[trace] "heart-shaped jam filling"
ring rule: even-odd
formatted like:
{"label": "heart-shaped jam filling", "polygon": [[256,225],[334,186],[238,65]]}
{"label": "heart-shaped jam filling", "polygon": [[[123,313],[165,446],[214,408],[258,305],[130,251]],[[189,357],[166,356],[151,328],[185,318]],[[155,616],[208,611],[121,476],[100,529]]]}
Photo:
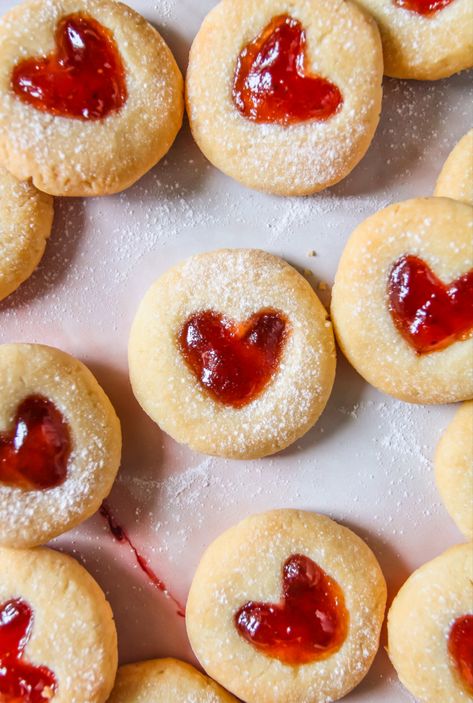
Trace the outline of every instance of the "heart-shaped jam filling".
{"label": "heart-shaped jam filling", "polygon": [[450,284],[444,284],[432,271],[424,261],[415,256],[407,255],[397,261],[391,271],[388,285],[389,307],[395,326],[407,342],[420,354],[424,354],[441,350],[453,343],[468,338],[473,330],[473,269]]}
{"label": "heart-shaped jam filling", "polygon": [[284,562],[282,580],[283,599],[277,604],[250,602],[241,607],[235,616],[234,621],[239,634],[263,654],[279,660],[283,663],[296,666],[327,658],[339,650],[346,638],[349,618],[345,605],[343,593],[337,582],[326,574],[321,568],[308,557],[300,555],[293,555]]}
{"label": "heart-shaped jam filling", "polygon": [[212,311],[205,311],[192,315],[185,323],[179,334],[178,340],[180,349],[189,367],[194,373],[204,388],[219,402],[238,408],[248,404],[258,396],[268,384],[278,367],[287,333],[287,320],[281,313],[271,309],[263,309],[244,322],[238,324],[220,314]]}
{"label": "heart-shaped jam filling", "polygon": [[57,26],[55,35],[56,47],[55,51],[46,57],[28,58],[16,65],[12,74],[12,88],[19,98],[39,110],[48,112],[57,116],[87,120],[98,120],[121,108],[127,99],[127,93],[124,66],[111,32],[92,18],[79,13],[69,15],[61,19]]}
{"label": "heart-shaped jam filling", "polygon": [[337,112],[343,101],[341,93],[337,86],[322,77],[311,74],[307,67],[306,42],[305,31],[299,21],[287,15],[282,15],[274,18],[258,37],[247,45],[239,55],[234,76],[233,96],[236,107],[243,116],[257,123],[275,123],[285,126],[310,120],[326,120]]}
{"label": "heart-shaped jam filling", "polygon": [[29,396],[19,406],[15,417],[12,432],[0,433],[0,481],[11,486],[28,490],[50,489],[63,483],[67,474],[67,466],[71,450],[71,441],[69,428],[61,413],[50,400],[39,396]]}
{"label": "heart-shaped jam filling", "polygon": [[393,0],[395,5],[408,10],[425,16],[432,15],[450,4],[454,0]]}
{"label": "heart-shaped jam filling", "polygon": [[33,613],[31,608],[24,600],[16,599],[7,602],[0,606],[0,702],[5,703],[45,703],[45,701],[52,700],[57,689],[56,679],[52,671],[43,666],[35,666],[26,661],[24,657],[24,651],[32,633],[33,625]]}
{"label": "heart-shaped jam filling", "polygon": [[473,696],[473,615],[469,614],[458,618],[453,624],[449,633],[448,646],[449,653],[453,661],[456,670],[467,691]]}

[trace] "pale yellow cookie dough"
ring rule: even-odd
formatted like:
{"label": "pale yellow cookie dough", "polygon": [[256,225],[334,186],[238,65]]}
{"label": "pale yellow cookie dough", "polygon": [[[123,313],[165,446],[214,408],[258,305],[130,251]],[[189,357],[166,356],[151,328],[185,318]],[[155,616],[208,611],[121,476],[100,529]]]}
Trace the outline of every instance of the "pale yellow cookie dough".
{"label": "pale yellow cookie dough", "polygon": [[472,700],[460,680],[448,652],[448,639],[451,628],[456,619],[464,615],[473,614],[473,545],[469,543],[451,548],[413,573],[400,590],[392,605],[388,615],[388,653],[401,681],[420,703],[465,703]]}
{"label": "pale yellow cookie dough", "polygon": [[38,395],[52,401],[68,423],[72,441],[72,448],[68,463],[66,479],[62,484],[45,490],[23,489],[0,482],[0,545],[12,547],[28,547],[44,543],[82,522],[96,512],[111,488],[119,467],[121,452],[121,433],[119,421],[109,400],[90,371],[78,360],[55,348],[34,344],[0,344],[0,432],[10,432],[19,405],[26,397]]}
{"label": "pale yellow cookie dough", "polygon": [[444,433],[438,445],[435,457],[435,469],[437,485],[444,503],[449,513],[461,531],[468,539],[473,540],[473,401],[463,404]]}
{"label": "pale yellow cookie dough", "polygon": [[[222,0],[206,17],[192,46],[186,82],[187,108],[193,135],[204,154],[217,168],[248,187],[281,195],[302,195],[317,192],[342,180],[356,165],[367,151],[377,126],[381,109],[382,51],[378,29],[372,18],[350,1],[332,0],[294,0],[288,4],[287,0]],[[232,92],[235,69],[238,57],[243,48],[260,34],[273,18],[288,14],[301,22],[306,32],[309,66],[312,72],[325,78],[337,85],[343,96],[343,107],[326,121],[311,120],[286,127],[275,124],[256,124],[240,114],[233,101]]]}
{"label": "pale yellow cookie dough", "polygon": [[[380,632],[386,600],[386,584],[377,560],[366,544],[350,530],[321,515],[297,510],[277,510],[250,517],[221,535],[206,550],[196,572],[190,591],[186,609],[186,626],[193,650],[207,673],[246,703],[324,703],[342,698],[364,678],[378,649]],[[343,591],[349,616],[349,627],[347,637],[339,650],[324,660],[293,667],[261,653],[240,635],[234,624],[234,616],[241,606],[250,601],[279,603],[281,599],[281,578],[283,563],[295,553],[309,557],[340,585]]]}
{"label": "pale yellow cookie dough", "polygon": [[4,299],[21,285],[33,272],[39,263],[44,252],[47,240],[50,234],[53,220],[53,198],[40,192],[28,182],[20,182],[0,165],[0,300]]}
{"label": "pale yellow cookie dough", "polygon": [[370,217],[358,226],[349,239],[341,258],[334,284],[331,313],[338,341],[347,359],[366,380],[380,390],[404,401],[416,403],[445,403],[466,400],[473,397],[473,338],[455,342],[443,350],[419,355],[397,330],[389,310],[388,284],[390,273],[396,261],[404,255],[411,254],[423,259],[442,281],[449,283],[468,272],[473,266],[472,234],[473,230],[473,207],[445,198],[419,198],[392,205]]}
{"label": "pale yellow cookie dough", "polygon": [[383,44],[385,74],[391,77],[424,80],[435,80],[443,78],[473,66],[473,5],[470,0],[455,0],[450,4],[431,15],[425,16],[407,8],[400,7],[392,0],[356,0],[358,4],[372,14],[379,26]]}
{"label": "pale yellow cookie dough", "polygon": [[236,699],[210,679],[202,674],[193,667],[179,660],[168,658],[169,659],[152,660],[124,666],[119,668],[115,685],[108,703],[236,703]]}
{"label": "pale yellow cookie dough", "polygon": [[461,201],[473,206],[473,128],[459,141],[447,159],[438,178],[434,195],[446,197]]}
{"label": "pale yellow cookie dough", "polygon": [[54,703],[105,703],[112,688],[117,668],[117,636],[112,612],[103,592],[95,581],[83,567],[71,557],[49,549],[15,550],[0,548],[0,606],[12,600],[24,600],[33,611],[33,621],[31,635],[24,652],[23,659],[36,666],[45,666],[54,673],[58,690],[50,700]]}
{"label": "pale yellow cookie dough", "polygon": [[[111,0],[29,0],[10,10],[0,21],[0,160],[19,180],[31,179],[39,189],[54,195],[71,196],[103,195],[120,191],[131,185],[160,160],[170,147],[182,123],[183,109],[183,79],[171,52],[158,32],[139,14],[125,5]],[[57,24],[63,17],[78,12],[89,15],[111,31],[125,68],[128,97],[123,107],[100,120],[87,121],[54,116],[23,103],[10,88],[12,71],[22,58],[48,55],[54,48],[54,35]]]}
{"label": "pale yellow cookie dough", "polygon": [[[166,273],[150,288],[140,305],[132,327],[129,345],[130,376],[135,395],[145,411],[172,437],[198,451],[219,456],[250,459],[274,453],[286,447],[307,432],[322,412],[332,389],[336,363],[333,333],[326,311],[308,282],[293,268],[283,260],[260,250],[244,249],[225,249],[194,256]],[[284,314],[288,321],[288,331],[279,366],[263,392],[247,405],[237,408],[222,404],[210,396],[187,365],[178,346],[177,337],[186,320],[196,312],[212,310],[241,323],[263,308],[272,308]]]}

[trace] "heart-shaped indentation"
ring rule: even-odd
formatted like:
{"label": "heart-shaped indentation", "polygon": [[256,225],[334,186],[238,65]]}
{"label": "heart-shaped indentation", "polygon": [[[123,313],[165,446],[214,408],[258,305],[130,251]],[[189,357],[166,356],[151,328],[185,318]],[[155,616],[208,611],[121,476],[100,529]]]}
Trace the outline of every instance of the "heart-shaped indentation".
{"label": "heart-shaped indentation", "polygon": [[393,0],[394,4],[400,7],[424,16],[428,16],[434,14],[450,4],[454,0]]}
{"label": "heart-shaped indentation", "polygon": [[448,650],[460,678],[468,692],[473,696],[473,615],[469,614],[458,618],[453,624],[449,633],[448,646]]}
{"label": "heart-shaped indentation", "polygon": [[121,58],[111,32],[92,18],[81,14],[73,14],[65,17],[59,21],[55,32],[56,50],[46,57],[25,59],[15,66],[12,76],[12,87],[16,95],[23,101],[38,109],[58,116],[88,120],[97,120],[105,117],[111,112],[120,109],[125,103],[127,96],[125,73]]}
{"label": "heart-shaped indentation", "polygon": [[453,343],[468,338],[473,330],[473,269],[449,285],[444,284],[432,271],[426,263],[416,256],[406,255],[397,261],[391,271],[388,284],[389,306],[395,326],[407,342],[420,354],[424,354],[441,350]]}
{"label": "heart-shaped indentation", "polygon": [[327,658],[339,650],[347,636],[349,616],[345,606],[343,593],[337,582],[326,574],[319,566],[308,557],[300,555],[292,555],[283,565],[283,600],[277,604],[250,602],[242,606],[236,614],[234,620],[238,633],[262,653],[290,665],[300,665]]}
{"label": "heart-shaped indentation", "polygon": [[238,408],[248,404],[258,396],[268,384],[278,367],[287,333],[287,321],[282,313],[269,309],[264,309],[254,315],[246,322],[238,324],[218,313],[208,310],[192,315],[185,323],[178,336],[179,345],[185,360],[204,388],[219,402]]}
{"label": "heart-shaped indentation", "polygon": [[337,112],[343,101],[342,95],[337,86],[322,77],[310,74],[307,65],[305,31],[299,21],[287,15],[276,16],[259,36],[245,47],[239,55],[234,77],[233,96],[236,107],[243,116],[258,123],[276,123],[284,126],[310,120],[326,120]]}
{"label": "heart-shaped indentation", "polygon": [[43,703],[47,700],[52,700],[57,687],[56,679],[52,671],[43,666],[33,666],[24,659],[24,650],[31,636],[33,627],[33,613],[31,608],[24,600],[16,599],[7,602],[0,606],[0,700],[25,703]]}
{"label": "heart-shaped indentation", "polygon": [[67,466],[71,450],[71,441],[69,428],[61,413],[50,400],[39,396],[29,396],[19,405],[12,431],[0,434],[0,481],[11,486],[29,490],[49,489],[59,485],[65,480],[67,473]]}

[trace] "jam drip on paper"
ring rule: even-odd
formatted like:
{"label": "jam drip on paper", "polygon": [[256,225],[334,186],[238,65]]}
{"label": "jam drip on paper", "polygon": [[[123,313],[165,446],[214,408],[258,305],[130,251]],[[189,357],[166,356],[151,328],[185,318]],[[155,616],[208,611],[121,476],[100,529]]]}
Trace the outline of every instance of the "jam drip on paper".
{"label": "jam drip on paper", "polygon": [[452,0],[393,0],[395,5],[424,16],[429,16],[434,14],[446,7],[454,1]]}
{"label": "jam drip on paper", "polygon": [[282,583],[283,596],[281,602],[276,604],[252,602],[243,605],[235,615],[234,620],[238,633],[263,654],[279,660],[283,663],[296,666],[328,658],[340,649],[347,636],[349,616],[345,606],[343,593],[339,585],[308,557],[296,554],[287,559],[283,566]]}
{"label": "jam drip on paper", "polygon": [[279,365],[287,332],[287,320],[281,313],[271,309],[263,309],[243,323],[236,323],[220,314],[209,310],[194,314],[185,323],[179,334],[178,341],[181,352],[186,362],[201,384],[214,399],[223,404],[239,408],[253,401],[266,387]]}
{"label": "jam drip on paper", "polygon": [[31,637],[34,619],[31,607],[23,599],[13,599],[0,606],[0,702],[5,703],[44,703],[48,700],[52,700],[57,689],[57,684],[55,676],[51,670],[43,666],[35,666],[27,661],[24,656],[24,651]]}
{"label": "jam drip on paper", "polygon": [[449,633],[448,646],[449,653],[459,676],[469,694],[473,696],[473,615],[469,614],[458,618],[453,624]]}
{"label": "jam drip on paper", "polygon": [[276,16],[259,36],[247,45],[239,55],[234,76],[233,95],[234,103],[241,114],[248,119],[258,123],[273,123],[286,126],[310,120],[326,120],[337,112],[343,101],[341,93],[337,86],[324,78],[309,73],[306,51],[306,34],[300,22],[289,15]]}
{"label": "jam drip on paper", "polygon": [[61,413],[51,401],[41,396],[33,395],[23,400],[17,411],[11,432],[0,433],[0,482],[26,490],[44,490],[53,488],[63,483],[67,475],[67,467],[71,449],[71,440],[69,427]]}
{"label": "jam drip on paper", "polygon": [[127,99],[127,93],[124,66],[111,32],[91,17],[80,13],[65,16],[58,22],[55,35],[56,49],[46,57],[27,58],[15,66],[12,75],[11,83],[14,92],[21,100],[39,110],[44,111],[56,116],[86,120],[98,120],[121,108]]}
{"label": "jam drip on paper", "polygon": [[185,608],[170,592],[166,585],[157,575],[150,566],[147,559],[141,554],[123,527],[117,521],[113,515],[108,505],[105,501],[100,508],[100,513],[107,523],[111,533],[118,542],[128,545],[134,556],[139,567],[147,577],[152,585],[165,595],[169,599],[173,602],[177,609],[176,612],[181,617],[185,617]]}
{"label": "jam drip on paper", "polygon": [[394,323],[399,332],[418,354],[425,354],[444,349],[453,343],[467,338],[473,333],[473,269],[450,284],[445,284],[437,277],[423,260],[415,256],[408,255],[400,258],[395,264],[391,271],[388,284],[389,306]]}

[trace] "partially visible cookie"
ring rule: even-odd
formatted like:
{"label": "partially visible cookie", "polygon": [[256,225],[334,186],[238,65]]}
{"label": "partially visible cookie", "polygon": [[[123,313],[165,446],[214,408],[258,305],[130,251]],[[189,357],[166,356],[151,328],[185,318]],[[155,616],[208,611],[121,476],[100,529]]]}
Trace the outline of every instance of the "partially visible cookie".
{"label": "partially visible cookie", "polygon": [[473,207],[445,198],[431,197],[414,199],[391,205],[362,222],[351,235],[340,260],[333,290],[331,313],[338,341],[345,355],[355,368],[367,381],[380,390],[404,401],[416,403],[443,403],[463,401],[473,397],[473,249]]}
{"label": "partially visible cookie", "polygon": [[39,263],[44,252],[47,240],[50,234],[53,220],[53,198],[39,191],[29,182],[20,182],[0,165],[0,300],[12,293],[31,275]]}
{"label": "partially visible cookie", "polygon": [[388,653],[401,681],[420,703],[467,703],[473,697],[473,666],[472,653],[473,631],[473,543],[453,547],[421,567],[413,573],[402,587],[394,600],[388,615]]}
{"label": "partially visible cookie", "polygon": [[448,511],[462,533],[471,540],[473,539],[473,401],[463,404],[444,433],[438,445],[435,457],[435,467],[437,486]]}
{"label": "partially visible cookie", "polygon": [[0,161],[20,180],[30,179],[41,190],[53,195],[70,196],[104,195],[120,191],[131,185],[160,160],[170,147],[182,124],[183,110],[183,79],[171,52],[161,36],[142,16],[126,5],[110,0],[28,0],[8,11],[0,21]]}
{"label": "partially visible cookie", "polygon": [[175,659],[169,659],[152,660],[120,667],[118,671],[115,685],[108,703],[236,703],[236,699],[217,684],[190,665]]}
{"label": "partially visible cookie", "polygon": [[457,200],[461,201],[473,206],[473,128],[459,141],[447,159],[438,178],[434,194],[436,196],[448,197]]}
{"label": "partially visible cookie", "polygon": [[391,77],[422,80],[435,80],[443,78],[473,66],[473,6],[470,0],[357,0],[358,4],[370,12],[378,23],[383,44],[385,74]]}
{"label": "partially visible cookie", "polygon": [[42,544],[80,523],[97,511],[110,490],[119,467],[121,452],[121,433],[119,421],[109,400],[90,371],[78,360],[55,348],[33,344],[4,344],[0,349],[0,545],[12,547],[27,547]]}
{"label": "partially visible cookie", "polygon": [[10,702],[39,703],[49,701],[56,703],[105,703],[112,688],[117,668],[117,637],[111,609],[100,587],[82,566],[69,556],[44,548],[29,550],[0,549],[0,700]]}
{"label": "partially visible cookie", "polygon": [[275,510],[248,518],[219,536],[206,550],[194,576],[186,608],[186,627],[193,650],[206,672],[240,699],[250,703],[323,703],[338,700],[354,688],[366,674],[378,649],[386,599],[386,584],[377,560],[367,545],[354,533],[325,516],[299,510]]}

